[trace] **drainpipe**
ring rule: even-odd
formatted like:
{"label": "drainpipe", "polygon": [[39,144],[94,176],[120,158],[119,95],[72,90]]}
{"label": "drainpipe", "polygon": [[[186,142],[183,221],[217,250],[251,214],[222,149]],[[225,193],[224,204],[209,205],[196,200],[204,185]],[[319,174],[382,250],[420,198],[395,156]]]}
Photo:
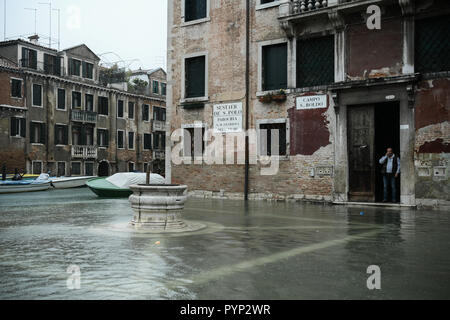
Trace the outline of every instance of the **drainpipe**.
{"label": "drainpipe", "polygon": [[249,186],[249,139],[248,135],[249,123],[249,106],[250,102],[249,91],[249,71],[250,55],[249,51],[250,45],[250,0],[246,0],[246,53],[245,88],[245,130],[246,134],[245,139],[245,170],[244,193],[244,198],[246,202],[248,200]]}

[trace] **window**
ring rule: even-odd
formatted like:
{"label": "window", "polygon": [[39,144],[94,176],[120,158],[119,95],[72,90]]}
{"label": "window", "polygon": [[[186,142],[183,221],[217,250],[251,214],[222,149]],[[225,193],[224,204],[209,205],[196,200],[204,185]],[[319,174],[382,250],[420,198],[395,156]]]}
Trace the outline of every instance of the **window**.
{"label": "window", "polygon": [[97,145],[100,147],[108,147],[109,145],[109,135],[108,130],[104,129],[97,129]]}
{"label": "window", "polygon": [[208,17],[207,16],[207,0],[185,0],[185,10],[184,21],[187,22],[200,19]]}
{"label": "window", "polygon": [[85,175],[88,176],[93,176],[94,174],[94,163],[92,162],[85,162]]}
{"label": "window", "polygon": [[151,134],[144,134],[144,150],[150,150],[151,148]]}
{"label": "window", "polygon": [[10,136],[15,137],[26,137],[26,122],[25,118],[23,118],[11,117],[11,125]]}
{"label": "window", "polygon": [[130,119],[134,119],[134,104],[133,102],[129,102],[128,105],[128,118]]}
{"label": "window", "polygon": [[154,132],[153,135],[154,149],[160,150],[164,150],[165,148],[165,132]]}
{"label": "window", "polygon": [[72,91],[72,109],[81,109],[81,104],[82,106],[81,99],[81,92]]}
{"label": "window", "polygon": [[134,148],[134,132],[129,132],[128,135],[128,149],[133,150]]}
{"label": "window", "polygon": [[124,132],[125,131],[119,130],[117,132],[117,147],[120,149],[124,149]]}
{"label": "window", "polygon": [[93,69],[94,65],[92,63],[84,62],[83,60],[83,78],[93,79]]}
{"label": "window", "polygon": [[64,162],[58,162],[57,165],[57,175],[58,177],[65,176],[66,174],[66,163]]}
{"label": "window", "polygon": [[260,0],[260,4],[265,4],[277,1],[279,0]]}
{"label": "window", "polygon": [[287,88],[287,43],[282,43],[280,44],[270,45],[262,47],[262,91],[271,90],[275,90]]}
{"label": "window", "polygon": [[[264,156],[269,155],[267,156],[273,155],[286,155],[286,123],[270,123],[268,124],[260,124],[260,154]],[[272,140],[272,130],[278,130],[279,140],[278,154],[276,154],[276,149]]]}
{"label": "window", "polygon": [[66,125],[55,125],[55,145],[68,145],[68,126]]}
{"label": "window", "polygon": [[153,120],[160,121],[166,121],[166,110],[164,108],[158,107],[153,107]]}
{"label": "window", "polygon": [[154,94],[158,94],[159,92],[159,82],[157,81],[153,81],[152,84],[152,91]]}
{"label": "window", "polygon": [[119,118],[123,118],[124,116],[124,101],[122,100],[118,100],[117,117]]}
{"label": "window", "polygon": [[[91,126],[83,126],[82,131],[82,135],[84,135],[84,144],[90,146],[94,145],[94,128]],[[84,133],[83,131],[84,128]]]}
{"label": "window", "polygon": [[161,94],[162,96],[166,96],[166,83],[161,83]]}
{"label": "window", "polygon": [[32,161],[32,174],[41,174],[42,172],[42,161]]}
{"label": "window", "polygon": [[81,162],[72,162],[71,165],[71,175],[81,175]]}
{"label": "window", "polygon": [[185,82],[186,98],[205,97],[205,56],[197,56],[199,57],[187,58],[185,61]]}
{"label": "window", "polygon": [[37,51],[22,47],[22,53],[21,66],[26,68],[37,69]]}
{"label": "window", "polygon": [[57,109],[61,110],[65,110],[66,108],[66,93],[65,89],[58,89],[57,94]]}
{"label": "window", "polygon": [[149,117],[149,105],[143,104],[142,107],[142,117],[144,121],[148,121],[150,120]]}
{"label": "window", "polygon": [[33,100],[32,102],[33,106],[37,106],[42,107],[42,86],[38,84],[33,84],[32,89]]}
{"label": "window", "polygon": [[205,128],[184,128],[184,135],[183,139],[184,143],[184,157],[201,157],[205,149],[205,143],[203,138],[205,133]]}
{"label": "window", "polygon": [[299,40],[297,43],[297,87],[306,87],[322,85],[326,85],[334,83],[334,36],[326,36],[328,37],[323,37],[304,40]]}
{"label": "window", "polygon": [[430,18],[416,21],[415,28],[415,66],[416,72],[426,73],[435,72],[450,71],[450,20],[448,15]]}
{"label": "window", "polygon": [[134,172],[135,170],[135,166],[134,162],[129,162],[128,164],[128,168],[129,172]]}
{"label": "window", "polygon": [[45,144],[46,136],[45,123],[31,122],[30,125],[30,143]]}
{"label": "window", "polygon": [[107,115],[109,114],[108,109],[108,98],[106,97],[100,97],[99,95],[98,100],[98,113],[102,115]]}
{"label": "window", "polygon": [[73,58],[69,59],[69,75],[80,76],[81,76],[81,61],[76,59],[71,59]]}
{"label": "window", "polygon": [[17,98],[22,98],[22,80],[16,79],[11,79],[11,96]]}
{"label": "window", "polygon": [[94,96],[90,94],[85,94],[85,110],[93,112],[94,110]]}
{"label": "window", "polygon": [[50,74],[60,76],[61,74],[61,58],[59,57],[47,54],[44,53],[44,72]]}

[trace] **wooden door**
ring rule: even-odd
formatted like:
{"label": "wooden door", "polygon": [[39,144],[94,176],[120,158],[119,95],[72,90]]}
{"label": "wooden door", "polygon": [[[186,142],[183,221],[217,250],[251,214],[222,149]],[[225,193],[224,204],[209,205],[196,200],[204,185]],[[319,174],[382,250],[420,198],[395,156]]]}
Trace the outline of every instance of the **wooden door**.
{"label": "wooden door", "polygon": [[349,201],[375,202],[375,179],[374,146],[375,137],[374,122],[374,105],[365,106],[349,107],[348,112],[347,126],[348,130],[348,158],[349,180]]}

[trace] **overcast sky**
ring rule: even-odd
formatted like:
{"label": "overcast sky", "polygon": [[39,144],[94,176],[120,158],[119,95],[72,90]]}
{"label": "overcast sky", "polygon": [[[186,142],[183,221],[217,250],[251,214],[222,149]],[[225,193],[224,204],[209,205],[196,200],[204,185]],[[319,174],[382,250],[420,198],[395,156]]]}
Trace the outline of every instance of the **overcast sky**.
{"label": "overcast sky", "polygon": [[[4,5],[6,1],[6,40],[16,39],[20,36],[29,36],[35,32],[35,11],[24,8],[36,9],[37,25],[37,32],[41,37],[40,42],[48,44],[48,36],[50,32],[49,5],[40,3],[51,3],[53,9],[60,9],[61,49],[84,43],[89,47],[106,62],[112,62],[123,60],[133,69],[144,68],[165,67],[166,55],[167,13],[167,0],[130,0],[126,1],[110,0],[0,0],[1,6],[0,11],[1,31],[0,35],[2,42],[4,37]],[[57,42],[58,34],[58,12],[52,10],[52,36]],[[57,49],[57,44],[52,44],[53,48]],[[119,56],[112,54],[106,52],[113,52]],[[139,61],[132,62],[133,58]]]}

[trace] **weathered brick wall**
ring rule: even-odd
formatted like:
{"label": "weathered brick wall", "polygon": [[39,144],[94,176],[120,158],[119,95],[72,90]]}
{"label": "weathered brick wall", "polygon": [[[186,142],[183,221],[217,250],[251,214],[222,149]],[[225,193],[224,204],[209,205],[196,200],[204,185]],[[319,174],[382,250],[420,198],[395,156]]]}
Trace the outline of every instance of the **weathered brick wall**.
{"label": "weathered brick wall", "polygon": [[441,79],[427,80],[419,83],[416,97],[415,112],[415,124],[416,128],[415,149],[416,181],[416,195],[419,203],[422,202],[426,204],[437,204],[438,200],[450,201],[450,189],[449,185],[450,169],[450,78],[442,78]]}

